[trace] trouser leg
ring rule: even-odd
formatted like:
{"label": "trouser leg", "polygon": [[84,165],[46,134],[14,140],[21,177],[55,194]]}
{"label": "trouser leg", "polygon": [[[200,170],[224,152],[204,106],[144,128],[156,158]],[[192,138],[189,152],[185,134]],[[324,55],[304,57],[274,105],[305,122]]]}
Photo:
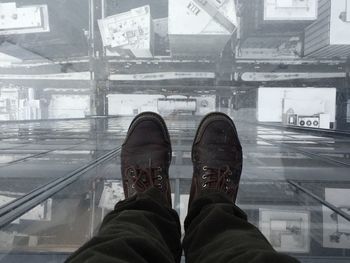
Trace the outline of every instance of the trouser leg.
{"label": "trouser leg", "polygon": [[173,210],[164,206],[165,201],[163,195],[156,189],[152,188],[143,193],[139,193],[132,197],[120,202],[115,206],[115,210],[108,214],[104,219],[98,234],[72,255],[67,261],[71,263],[82,262],[96,263],[123,262],[159,262],[170,263],[179,262],[181,258],[181,245],[180,240],[181,236],[179,219],[177,213]]}
{"label": "trouser leg", "polygon": [[227,199],[225,195],[218,193],[211,193],[198,198],[192,204],[185,222],[185,236],[183,244],[187,263],[213,263],[226,263],[230,262],[241,263],[274,263],[297,263],[297,260],[289,256],[276,252],[258,229],[247,221],[247,217],[244,212]]}

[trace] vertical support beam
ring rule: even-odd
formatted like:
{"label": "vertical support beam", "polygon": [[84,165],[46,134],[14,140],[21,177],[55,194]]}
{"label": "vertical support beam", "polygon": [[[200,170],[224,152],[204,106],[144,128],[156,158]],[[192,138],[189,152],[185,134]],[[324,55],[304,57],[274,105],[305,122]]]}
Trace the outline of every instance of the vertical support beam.
{"label": "vertical support beam", "polygon": [[180,204],[181,206],[180,201],[180,179],[178,176],[175,180],[175,193],[174,198],[175,196],[174,201],[174,207],[178,214],[180,214]]}
{"label": "vertical support beam", "polygon": [[[89,0],[89,25],[88,40],[89,48],[88,52],[90,60],[95,56],[94,38],[95,36],[95,0]],[[91,63],[90,66],[91,68]]]}
{"label": "vertical support beam", "polygon": [[95,208],[96,196],[95,189],[96,185],[94,180],[92,183],[91,195],[90,200],[90,209],[91,213],[90,224],[90,237],[91,239],[94,235],[95,223]]}
{"label": "vertical support beam", "polygon": [[337,88],[336,109],[336,127],[334,127],[338,130],[349,130],[350,128],[350,122],[348,122],[348,103],[350,99],[350,58],[348,58],[344,68],[347,74],[345,80],[341,81],[339,81],[339,84]]}
{"label": "vertical support beam", "polygon": [[[346,113],[346,121],[347,125],[346,129],[349,130],[350,130],[350,94],[350,56],[349,56],[346,63],[346,78],[345,82],[346,96],[347,100]],[[349,5],[350,7],[350,3],[349,1],[347,2]],[[350,17],[350,14],[348,14],[349,15]],[[350,9],[349,7],[348,9]]]}
{"label": "vertical support beam", "polygon": [[176,158],[175,165],[182,165],[183,163],[183,150],[181,146],[182,141],[180,136],[178,136],[176,141],[177,141],[175,149],[173,147],[173,151],[177,152],[176,153]]}
{"label": "vertical support beam", "polygon": [[[177,172],[175,182],[174,204],[174,208],[180,216],[180,205],[181,207],[180,200],[180,175],[178,171]],[[183,150],[181,149],[181,145],[182,141],[180,136],[179,135],[176,139],[177,142],[176,145],[175,149],[176,153],[176,162],[175,164],[180,166],[181,165],[183,164]]]}
{"label": "vertical support beam", "polygon": [[95,92],[96,88],[95,77],[94,67],[95,53],[94,41],[95,31],[95,0],[89,0],[89,21],[88,42],[88,52],[89,60],[90,82],[90,115],[95,116],[96,114],[95,100],[96,100]]}
{"label": "vertical support beam", "polygon": [[91,80],[90,89],[91,93],[90,106],[90,111],[92,116],[106,116],[108,113],[106,109],[106,103],[108,71],[108,63],[105,63],[103,55],[103,47],[101,38],[99,33],[98,24],[97,20],[104,16],[105,6],[104,7],[105,2],[102,0],[89,0],[89,32],[88,36],[89,50],[89,69],[91,73]]}

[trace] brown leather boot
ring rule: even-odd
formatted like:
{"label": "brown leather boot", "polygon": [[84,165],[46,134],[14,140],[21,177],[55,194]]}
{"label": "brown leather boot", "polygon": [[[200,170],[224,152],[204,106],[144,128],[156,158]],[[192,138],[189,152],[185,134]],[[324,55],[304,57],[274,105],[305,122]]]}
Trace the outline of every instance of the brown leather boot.
{"label": "brown leather boot", "polygon": [[189,202],[189,207],[196,198],[210,192],[221,192],[227,194],[234,204],[236,199],[242,168],[242,149],[234,123],[226,114],[220,113],[211,113],[204,117],[200,124],[196,134],[192,149],[193,174]]}
{"label": "brown leather boot", "polygon": [[125,197],[127,198],[136,194],[147,190],[152,187],[156,187],[163,193],[169,207],[171,207],[171,192],[168,173],[172,155],[171,143],[168,131],[165,122],[162,117],[155,113],[149,112],[144,112],[135,117],[130,126],[125,140],[122,146],[121,157],[121,170]]}

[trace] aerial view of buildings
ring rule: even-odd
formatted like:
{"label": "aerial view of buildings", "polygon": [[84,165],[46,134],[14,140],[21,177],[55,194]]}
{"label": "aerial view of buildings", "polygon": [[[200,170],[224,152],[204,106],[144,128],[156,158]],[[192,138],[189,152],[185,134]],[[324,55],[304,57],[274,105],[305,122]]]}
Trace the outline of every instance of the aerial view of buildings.
{"label": "aerial view of buildings", "polygon": [[[95,232],[103,217],[123,195],[120,177],[119,147],[133,117],[144,111],[158,112],[166,119],[173,141],[173,207],[179,212],[182,223],[187,210],[190,179],[192,171],[190,141],[201,118],[210,112],[219,111],[226,113],[236,122],[244,150],[244,167],[238,201],[248,216],[278,251],[292,254],[302,262],[350,262],[350,205],[350,177],[350,0],[29,0],[23,1],[8,0],[0,2],[0,262],[23,262],[23,255],[28,254],[27,262],[61,262]],[[80,224],[82,216],[89,218]],[[35,261],[38,254],[41,261]]]}

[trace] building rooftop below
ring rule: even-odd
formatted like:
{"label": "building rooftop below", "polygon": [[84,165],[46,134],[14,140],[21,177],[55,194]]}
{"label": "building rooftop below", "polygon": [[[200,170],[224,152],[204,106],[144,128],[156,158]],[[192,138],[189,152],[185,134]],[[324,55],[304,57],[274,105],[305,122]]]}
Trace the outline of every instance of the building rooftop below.
{"label": "building rooftop below", "polygon": [[316,20],[317,18],[318,0],[264,0],[264,21],[283,20]]}

